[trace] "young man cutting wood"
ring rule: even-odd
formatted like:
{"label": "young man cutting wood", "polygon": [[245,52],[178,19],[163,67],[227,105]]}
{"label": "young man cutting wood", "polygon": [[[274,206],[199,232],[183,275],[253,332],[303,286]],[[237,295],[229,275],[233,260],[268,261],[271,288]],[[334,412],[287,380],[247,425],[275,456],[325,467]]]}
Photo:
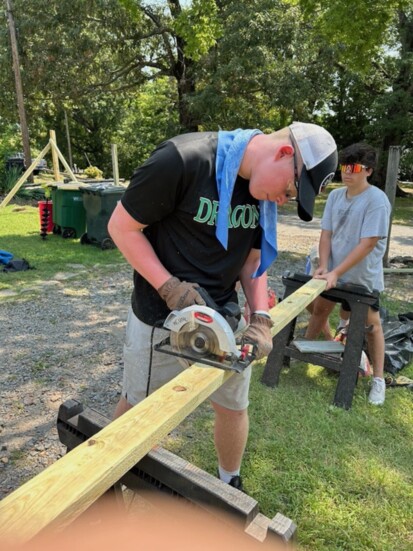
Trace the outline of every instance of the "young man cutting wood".
{"label": "young man cutting wood", "polygon": [[[124,376],[122,396],[115,413],[117,417],[183,370],[175,358],[155,353],[150,345],[165,339],[165,330],[156,327],[170,312],[204,302],[196,288],[203,287],[220,307],[229,301],[237,302],[236,283],[240,282],[252,313],[250,324],[243,337],[256,345],[258,359],[267,356],[272,348],[271,319],[268,313],[267,278],[266,270],[276,257],[276,208],[291,199],[298,199],[298,216],[307,221],[312,219],[315,197],[332,180],[337,164],[337,149],[333,138],[325,129],[313,124],[295,123],[267,136],[258,130],[243,130],[184,134],[163,142],[134,174],[129,186],[113,214],[109,224],[110,235],[134,270],[134,288],[127,326],[124,353]],[[218,458],[220,478],[236,487],[241,487],[240,468],[248,434],[248,394],[251,371],[250,366],[241,373],[234,375],[210,397],[215,413],[215,442]]]}

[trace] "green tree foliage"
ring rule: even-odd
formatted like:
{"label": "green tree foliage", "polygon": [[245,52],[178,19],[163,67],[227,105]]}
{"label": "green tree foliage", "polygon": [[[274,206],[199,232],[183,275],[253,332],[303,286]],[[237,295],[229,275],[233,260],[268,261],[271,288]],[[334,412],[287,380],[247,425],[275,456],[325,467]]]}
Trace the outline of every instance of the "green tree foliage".
{"label": "green tree foliage", "polygon": [[[368,74],[362,75],[340,66],[336,71],[331,90],[331,98],[322,117],[325,123],[341,147],[345,147],[355,142],[364,141],[371,125],[372,117],[372,98],[378,97],[386,91],[388,82],[384,74],[384,68],[378,64],[371,68]],[[377,136],[371,141],[377,146]]]}
{"label": "green tree foliage", "polygon": [[[114,131],[125,115],[126,106],[122,97],[115,97],[109,94],[102,93],[84,102],[80,105],[73,104],[67,110],[67,114],[73,153],[73,162],[79,167],[86,167],[90,164],[98,166],[107,175],[112,173],[111,160],[111,147]],[[66,152],[66,131],[64,121],[64,113],[60,110],[55,113],[54,118],[57,140],[62,151]],[[50,127],[54,119],[49,119]]]}
{"label": "green tree foliage", "polygon": [[[373,114],[379,122],[375,131],[379,136],[381,149],[383,153],[378,174],[379,179],[383,182],[385,177],[385,169],[387,162],[387,152],[390,146],[402,146],[402,167],[408,171],[408,167],[411,162],[411,154],[413,147],[413,5],[408,10],[398,10],[393,29],[395,42],[398,46],[397,57],[390,59],[388,64],[392,77],[389,81],[389,86],[381,95],[376,98],[373,104]],[[413,173],[410,173],[410,178],[413,177]]]}
{"label": "green tree foliage", "polygon": [[[88,161],[110,173],[110,142],[118,141],[120,166],[125,176],[144,158],[157,142],[174,133],[197,129],[252,127],[271,130],[297,120],[322,122],[335,134],[340,147],[363,138],[382,148],[399,143],[407,150],[411,142],[412,0],[351,0],[344,2],[337,0],[207,0],[179,1],[101,0],[61,2],[57,0],[14,0],[14,13],[17,26],[24,88],[32,138],[40,145],[48,138],[48,128],[55,128],[63,152],[65,141],[64,112],[68,114],[75,163],[82,167]],[[0,72],[5,82],[0,99],[0,117],[9,123],[16,120],[12,74],[6,27],[0,29]]]}
{"label": "green tree foliage", "polygon": [[217,40],[223,33],[223,22],[220,20],[217,6],[215,0],[194,0],[188,9],[182,10],[174,23],[174,27],[177,36],[181,37],[185,43],[184,50],[185,56],[194,61],[198,61],[215,46]]}
{"label": "green tree foliage", "polygon": [[218,42],[217,47],[210,51],[198,68],[197,94],[193,99],[193,108],[204,127],[256,126],[267,129],[278,127],[288,123],[293,119],[312,120],[315,114],[325,103],[332,80],[330,68],[332,61],[331,50],[321,42],[309,40],[311,28],[304,19],[298,6],[282,0],[256,0],[244,3],[241,10],[238,1],[230,0],[220,3],[221,18],[225,23],[225,32]]}
{"label": "green tree foliage", "polygon": [[388,33],[393,21],[395,12],[403,5],[408,4],[410,0],[366,0],[362,2],[358,0],[306,0],[297,0],[302,8],[304,17],[309,21],[315,35],[319,36],[323,42],[333,47],[335,51],[335,62],[344,64],[351,69],[360,72],[368,71],[372,61],[389,39]]}
{"label": "green tree foliage", "polygon": [[122,118],[117,130],[113,135],[113,141],[118,144],[119,167],[120,175],[128,179],[135,168],[145,160],[158,143],[180,132],[178,113],[175,107],[177,100],[176,90],[172,85],[170,79],[165,77],[155,81],[146,83],[134,97],[126,102]]}
{"label": "green tree foliage", "polygon": [[334,134],[343,140],[343,145],[359,139],[368,140],[380,150],[380,166],[375,175],[375,183],[383,187],[385,180],[388,148],[392,145],[400,145],[402,149],[401,165],[404,171],[408,171],[413,141],[413,3],[409,0],[371,0],[364,2],[353,0],[344,3],[337,0],[300,0],[305,14],[317,16],[314,22],[314,30],[332,45],[335,51],[334,59],[339,68],[335,87],[338,93],[337,98],[331,102],[332,116],[328,116]]}
{"label": "green tree foliage", "polygon": [[[215,2],[208,0],[198,1],[183,9],[179,1],[155,2],[150,3],[131,0],[104,0],[60,2],[56,0],[14,0],[14,11],[17,28],[25,95],[33,142],[48,140],[48,128],[55,128],[61,145],[65,143],[64,112],[68,112],[75,163],[83,167],[86,158],[107,170],[110,157],[110,140],[124,117],[123,110],[133,103],[135,94],[142,98],[145,94],[145,84],[160,79],[168,78],[170,87],[168,110],[173,115],[169,127],[177,132],[196,128],[189,112],[187,98],[196,89],[191,70],[193,59],[199,59],[214,43],[214,33],[219,33]],[[12,122],[16,117],[13,87],[7,32],[0,35],[0,70],[4,73],[7,84],[0,102],[0,115]],[[163,135],[164,125],[161,121],[153,135]],[[174,113],[178,113],[180,126],[176,125]],[[159,123],[154,116],[151,123],[155,126]],[[181,37],[176,29],[183,31]]]}
{"label": "green tree foliage", "polygon": [[[102,0],[61,2],[57,0],[14,0],[14,12],[19,32],[19,41],[25,93],[29,104],[38,104],[47,99],[59,107],[68,102],[79,104],[92,95],[110,92],[115,94],[129,90],[135,91],[146,82],[155,78],[167,76],[173,79],[178,92],[178,106],[181,124],[184,129],[192,129],[193,125],[186,104],[186,95],[194,90],[194,84],[191,74],[191,65],[212,47],[220,30],[217,18],[217,9],[214,0],[197,0],[189,7],[182,8],[179,0],[169,0],[165,2],[144,2],[137,0]],[[11,63],[5,54],[0,60],[3,68]],[[7,36],[2,36],[6,54]]]}

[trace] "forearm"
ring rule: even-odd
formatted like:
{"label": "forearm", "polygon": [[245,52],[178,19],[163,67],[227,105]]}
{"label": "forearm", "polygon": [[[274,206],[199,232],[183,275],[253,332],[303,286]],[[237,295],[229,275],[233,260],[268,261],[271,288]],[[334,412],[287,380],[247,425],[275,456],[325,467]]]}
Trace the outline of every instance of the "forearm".
{"label": "forearm", "polygon": [[260,251],[253,249],[250,253],[240,275],[241,284],[242,284],[251,313],[248,327],[243,336],[243,342],[254,344],[254,352],[257,360],[268,356],[272,349],[272,337],[271,330],[273,323],[266,312],[268,312],[267,276],[266,271],[261,277],[252,279],[250,274],[254,273],[260,262]]}
{"label": "forearm", "polygon": [[328,263],[331,251],[331,232],[324,230],[323,229],[320,236],[319,247],[319,268],[324,270],[328,270]]}
{"label": "forearm", "polygon": [[246,261],[240,274],[240,281],[251,311],[252,312],[259,310],[268,311],[267,274],[266,272],[258,278],[251,278],[251,274],[255,272],[260,262],[260,251],[253,249]]}
{"label": "forearm", "polygon": [[379,238],[372,238],[361,239],[358,245],[353,250],[340,264],[336,266],[330,271],[321,268],[315,272],[314,278],[318,279],[323,279],[327,281],[326,291],[336,286],[339,278],[357,264],[373,250]]}
{"label": "forearm", "polygon": [[374,248],[377,242],[377,238],[370,238],[368,239],[362,239],[352,252],[337,266],[333,270],[337,276],[339,278],[365,258]]}

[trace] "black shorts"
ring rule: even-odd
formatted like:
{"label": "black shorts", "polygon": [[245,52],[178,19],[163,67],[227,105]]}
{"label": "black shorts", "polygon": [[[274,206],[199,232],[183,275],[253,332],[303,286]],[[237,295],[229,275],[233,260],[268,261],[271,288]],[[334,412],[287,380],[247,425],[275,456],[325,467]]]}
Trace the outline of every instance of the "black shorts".
{"label": "black shorts", "polygon": [[[370,305],[369,306],[375,311],[379,311],[380,307],[379,298],[380,300],[380,295],[378,295],[375,303]],[[341,304],[342,309],[347,312],[351,312],[350,306],[349,305],[347,301],[343,301]]]}

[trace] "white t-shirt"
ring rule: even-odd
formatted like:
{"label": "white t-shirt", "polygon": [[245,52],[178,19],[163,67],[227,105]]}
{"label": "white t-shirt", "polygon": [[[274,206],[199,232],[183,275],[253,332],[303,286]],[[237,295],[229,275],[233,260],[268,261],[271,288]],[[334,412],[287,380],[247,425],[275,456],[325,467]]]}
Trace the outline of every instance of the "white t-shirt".
{"label": "white t-shirt", "polygon": [[329,261],[329,270],[335,269],[354,249],[359,243],[362,238],[376,237],[380,238],[375,247],[364,259],[340,277],[339,281],[363,285],[370,291],[377,290],[381,292],[384,288],[383,268],[382,260],[385,253],[391,212],[391,206],[385,193],[376,187],[370,185],[365,191],[353,197],[347,197],[347,187],[335,189],[329,195],[321,222],[322,230],[332,231],[331,250]]}

